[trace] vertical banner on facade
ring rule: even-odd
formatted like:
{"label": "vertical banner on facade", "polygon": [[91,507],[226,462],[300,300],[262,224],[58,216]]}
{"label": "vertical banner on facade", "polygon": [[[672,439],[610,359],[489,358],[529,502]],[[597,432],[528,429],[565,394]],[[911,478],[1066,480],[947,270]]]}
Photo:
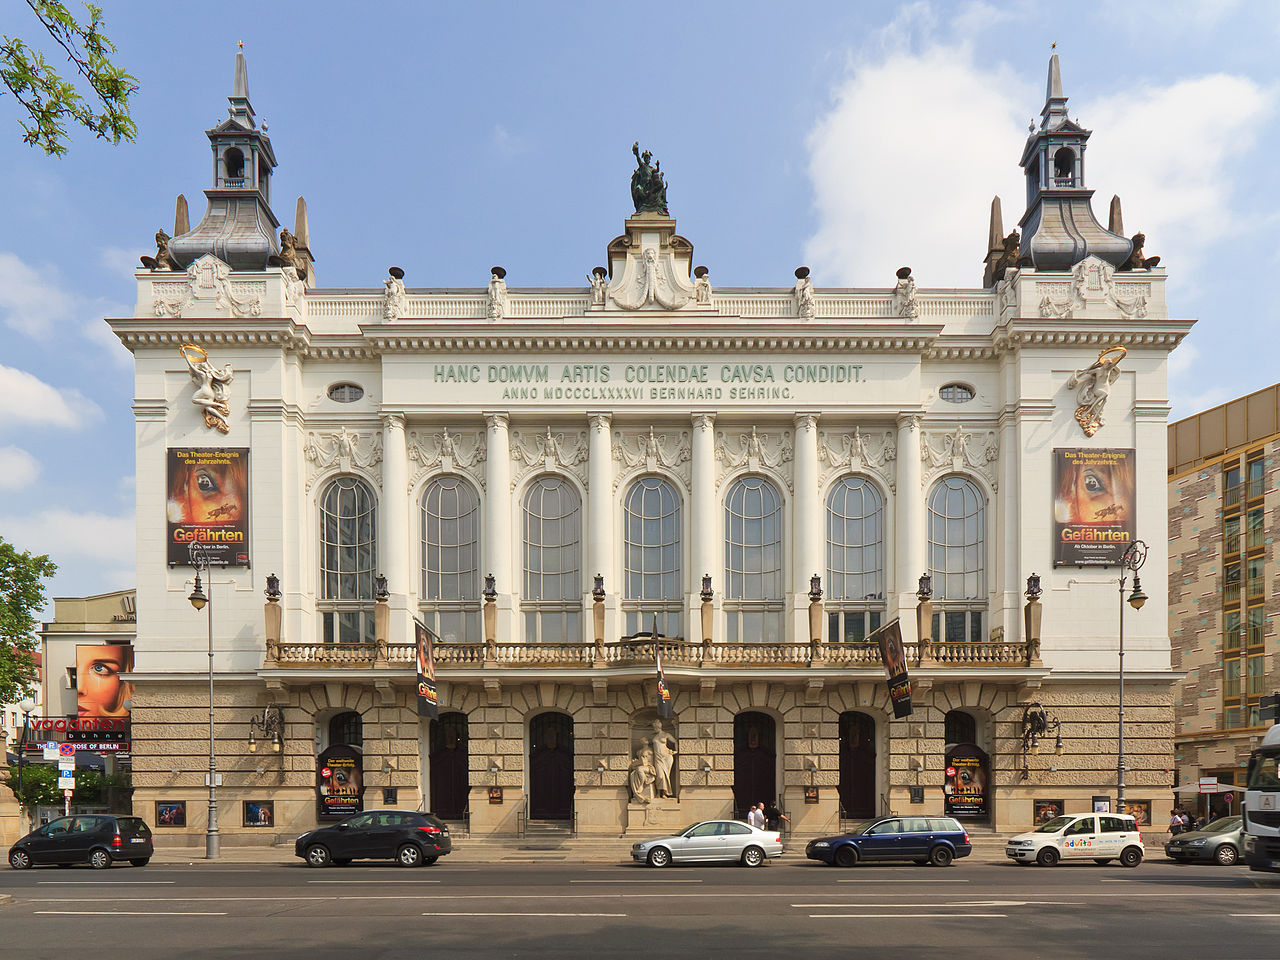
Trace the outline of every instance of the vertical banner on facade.
{"label": "vertical banner on facade", "polygon": [[879,646],[879,651],[884,665],[895,718],[903,718],[913,714],[910,680],[908,676],[906,655],[901,635],[899,620],[896,618],[870,634],[869,640],[875,640]]}
{"label": "vertical banner on facade", "polygon": [[420,620],[414,619],[418,690],[417,704],[419,716],[426,717],[434,720],[438,718],[438,702],[434,658],[434,638],[430,630]]}
{"label": "vertical banner on facade", "polygon": [[665,680],[665,676],[661,663],[660,655],[655,646],[656,680],[656,687],[657,693],[656,700],[658,717],[663,718],[673,718],[673,708],[670,691]]}
{"label": "vertical banner on facade", "polygon": [[[133,694],[133,684],[122,680],[121,674],[133,671],[133,646],[125,644],[81,644],[76,646],[77,713],[79,718],[111,718],[127,722],[130,717],[130,701]],[[126,732],[122,739],[129,739]],[[122,723],[121,730],[128,729]]]}
{"label": "vertical banner on facade", "polygon": [[1054,493],[1055,566],[1118,566],[1122,555],[1134,538],[1135,514],[1135,450],[1100,448],[1096,449],[1054,449]]}
{"label": "vertical banner on facade", "polygon": [[249,566],[248,448],[221,448],[199,449],[168,449],[167,472],[167,559],[170,564],[190,565],[190,548],[193,543],[201,545],[211,565]]}
{"label": "vertical banner on facade", "polygon": [[951,816],[984,818],[988,816],[987,788],[989,773],[989,759],[987,754],[974,744],[957,744],[945,755],[944,812]]}

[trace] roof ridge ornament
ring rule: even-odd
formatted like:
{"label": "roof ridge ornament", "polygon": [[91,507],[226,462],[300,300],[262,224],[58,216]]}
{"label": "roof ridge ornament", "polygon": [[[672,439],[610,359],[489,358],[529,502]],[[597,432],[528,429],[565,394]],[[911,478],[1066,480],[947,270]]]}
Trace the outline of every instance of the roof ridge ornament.
{"label": "roof ridge ornament", "polygon": [[666,216],[670,216],[667,201],[667,186],[664,176],[660,170],[660,161],[650,164],[652,153],[648,150],[640,152],[638,140],[633,143],[632,151],[638,165],[631,178],[631,193],[636,214],[656,213]]}

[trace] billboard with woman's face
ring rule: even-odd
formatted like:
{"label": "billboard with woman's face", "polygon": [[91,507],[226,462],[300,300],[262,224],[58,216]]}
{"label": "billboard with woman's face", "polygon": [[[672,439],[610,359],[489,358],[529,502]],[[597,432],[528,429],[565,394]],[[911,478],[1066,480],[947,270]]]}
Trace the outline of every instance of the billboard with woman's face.
{"label": "billboard with woman's face", "polygon": [[249,566],[248,529],[248,470],[249,450],[245,448],[168,449],[166,506],[168,543],[167,561],[171,564],[185,565],[191,563],[191,545],[198,544],[205,550],[211,564],[229,566]]}
{"label": "billboard with woman's face", "polygon": [[1055,566],[1117,566],[1123,554],[1133,540],[1135,520],[1135,450],[1098,448],[1094,449],[1054,449],[1054,494]]}
{"label": "billboard with woman's face", "polygon": [[120,675],[133,670],[133,646],[121,644],[76,645],[77,715],[82,718],[108,718],[128,720],[130,716],[129,702],[133,694],[133,684],[122,680]]}

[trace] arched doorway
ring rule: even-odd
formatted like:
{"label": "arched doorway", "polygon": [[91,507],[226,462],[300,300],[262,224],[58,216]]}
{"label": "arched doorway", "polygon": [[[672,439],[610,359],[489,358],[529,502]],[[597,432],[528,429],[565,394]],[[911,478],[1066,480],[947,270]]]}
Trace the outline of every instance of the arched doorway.
{"label": "arched doorway", "polygon": [[458,712],[443,713],[439,719],[431,723],[429,740],[430,802],[431,813],[445,820],[463,820],[469,800],[468,757],[468,723],[466,715]]}
{"label": "arched doorway", "polygon": [[875,724],[873,718],[861,712],[848,711],[841,714],[839,720],[839,783],[838,790],[843,818],[855,819],[868,818],[875,816],[876,784]]}
{"label": "arched doorway", "polygon": [[561,713],[543,713],[533,718],[530,724],[529,749],[529,817],[535,820],[570,820],[572,815],[574,784],[573,780],[574,758],[572,717]]}
{"label": "arched doorway", "polygon": [[733,786],[735,818],[744,819],[748,809],[755,803],[777,799],[776,742],[776,727],[773,717],[759,712],[745,712],[737,715],[734,721],[735,748],[734,753],[734,781]]}

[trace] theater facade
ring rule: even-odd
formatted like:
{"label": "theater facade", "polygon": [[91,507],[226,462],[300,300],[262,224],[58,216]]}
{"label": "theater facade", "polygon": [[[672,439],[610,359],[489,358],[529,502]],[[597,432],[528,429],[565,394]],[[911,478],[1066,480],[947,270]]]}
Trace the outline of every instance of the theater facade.
{"label": "theater facade", "polygon": [[[1049,814],[1117,803],[1119,556],[1135,537],[1149,542],[1146,607],[1125,610],[1125,746],[1129,803],[1138,813],[1169,796],[1173,713],[1165,583],[1167,358],[1192,323],[1168,318],[1164,272],[1121,232],[1118,202],[1105,229],[1093,218],[1083,156],[1090,132],[1068,118],[1055,55],[1041,122],[1026,140],[1027,210],[1007,237],[997,200],[989,224],[975,224],[975,288],[929,289],[906,268],[868,288],[836,288],[788,264],[749,288],[718,287],[669,213],[661,173],[637,148],[631,198],[617,197],[621,234],[602,233],[603,265],[569,265],[589,286],[523,289],[495,266],[483,286],[414,287],[414,264],[393,267],[364,290],[317,287],[304,202],[282,237],[272,203],[273,149],[250,104],[244,59],[238,56],[228,119],[208,132],[214,163],[205,216],[192,228],[181,199],[173,234],[139,272],[135,315],[109,322],[136,362],[138,616],[132,706],[134,808],[174,844],[197,844],[206,827],[210,663],[221,838],[225,844],[269,843],[355,809],[426,808],[482,836],[542,832],[632,837],[776,799],[801,835],[880,813],[961,814],[975,829],[1021,827]],[[879,649],[869,636],[897,621],[911,684],[912,714],[895,719]],[[413,620],[433,631],[439,719],[420,718]],[[673,714],[660,718],[655,673],[660,656]],[[208,606],[193,610],[196,572]]]}

